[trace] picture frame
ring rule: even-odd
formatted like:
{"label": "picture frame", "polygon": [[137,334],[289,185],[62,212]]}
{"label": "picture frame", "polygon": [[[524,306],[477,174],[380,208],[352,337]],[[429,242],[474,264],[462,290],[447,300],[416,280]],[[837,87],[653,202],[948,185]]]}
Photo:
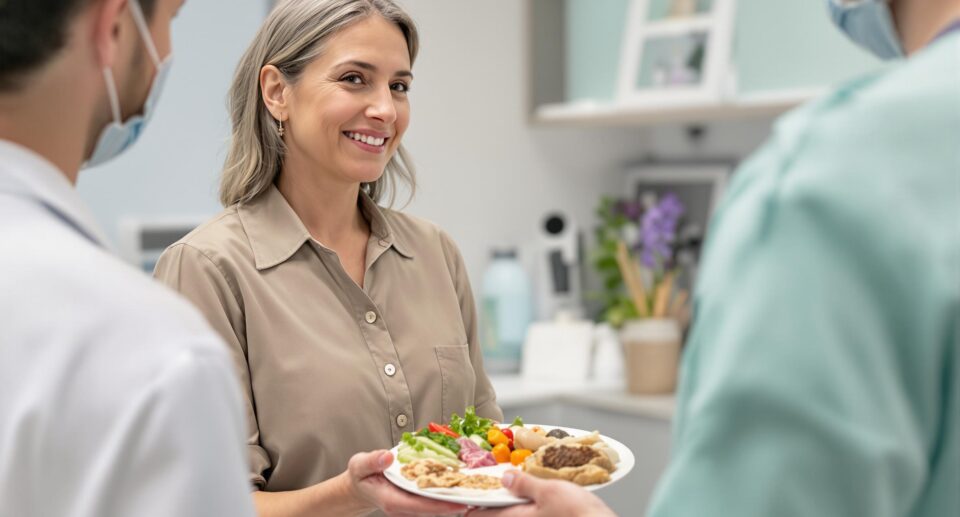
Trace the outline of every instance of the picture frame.
{"label": "picture frame", "polygon": [[730,82],[729,77],[733,28],[734,0],[631,0],[623,39],[617,91],[618,101],[624,105],[655,108],[716,103],[723,99]]}
{"label": "picture frame", "polygon": [[675,194],[685,208],[677,229],[677,240],[682,252],[678,252],[677,260],[685,272],[684,277],[678,279],[678,286],[688,290],[694,287],[704,241],[707,237],[711,219],[721,201],[735,166],[734,162],[711,161],[707,162],[681,161],[662,162],[658,161],[634,164],[626,168],[624,176],[624,190],[630,199],[643,201],[645,196],[660,197],[668,193]]}

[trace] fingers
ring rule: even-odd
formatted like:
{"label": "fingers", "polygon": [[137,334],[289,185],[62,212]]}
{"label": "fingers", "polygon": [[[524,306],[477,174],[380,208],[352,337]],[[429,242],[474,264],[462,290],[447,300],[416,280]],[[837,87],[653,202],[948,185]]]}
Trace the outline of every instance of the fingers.
{"label": "fingers", "polygon": [[348,470],[352,478],[358,480],[376,474],[382,473],[393,461],[393,456],[389,451],[380,450],[367,453],[358,453],[351,457],[348,464]]}
{"label": "fingers", "polygon": [[517,496],[532,500],[534,503],[539,502],[541,492],[550,482],[527,475],[522,474],[520,471],[513,470],[509,470],[502,475],[502,484],[512,493]]}

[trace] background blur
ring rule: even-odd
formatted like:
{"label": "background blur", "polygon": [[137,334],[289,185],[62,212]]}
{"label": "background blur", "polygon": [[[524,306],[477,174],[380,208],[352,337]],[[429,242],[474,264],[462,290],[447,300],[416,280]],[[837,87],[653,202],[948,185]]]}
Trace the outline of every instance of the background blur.
{"label": "background blur", "polygon": [[[507,417],[601,431],[626,443],[639,459],[629,478],[600,493],[619,513],[633,515],[645,504],[668,458],[673,399],[671,394],[642,396],[624,389],[624,358],[612,329],[588,323],[556,334],[547,326],[526,334],[530,321],[552,319],[559,299],[544,282],[545,252],[566,245],[544,237],[544,218],[553,212],[579,227],[582,238],[577,268],[566,272],[587,282],[577,296],[591,319],[612,321],[587,293],[600,289],[604,272],[592,262],[597,245],[598,208],[604,195],[637,202],[645,192],[675,192],[699,220],[688,222],[690,242],[698,243],[726,174],[769,136],[775,117],[843,81],[878,68],[879,63],[847,41],[831,26],[823,0],[399,0],[419,25],[422,44],[411,94],[412,123],[405,140],[417,166],[419,190],[405,211],[437,222],[453,236],[463,253],[489,331],[492,327],[488,297],[536,304],[533,316],[496,324],[512,329],[512,358],[526,336],[523,369],[493,378]],[[229,134],[225,100],[234,67],[273,3],[267,0],[189,1],[174,24],[174,66],[154,119],[138,146],[106,166],[80,174],[79,189],[110,237],[124,247],[123,221],[174,221],[191,225],[218,213],[217,184]],[[491,274],[491,250],[516,247],[522,271],[505,269],[499,283],[483,278]],[[532,292],[508,291],[520,283],[514,274],[528,276]],[[689,270],[695,270],[696,253],[691,253]]]}

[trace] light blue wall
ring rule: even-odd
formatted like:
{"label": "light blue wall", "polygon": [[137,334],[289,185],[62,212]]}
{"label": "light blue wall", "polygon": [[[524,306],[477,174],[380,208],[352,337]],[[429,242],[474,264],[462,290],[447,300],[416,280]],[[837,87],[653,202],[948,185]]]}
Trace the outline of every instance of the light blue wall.
{"label": "light blue wall", "polygon": [[879,61],[853,44],[834,27],[828,16],[824,0],[738,0],[737,7],[734,53],[738,69],[739,92],[744,93],[782,89],[807,88],[832,85],[880,67]]}
{"label": "light blue wall", "polygon": [[629,0],[567,0],[565,16],[567,41],[566,56],[567,61],[566,88],[567,100],[595,99],[600,100],[612,100],[615,94],[624,26]]}
{"label": "light blue wall", "polygon": [[[877,68],[880,63],[844,38],[829,22],[824,0],[737,0],[734,31],[733,58],[737,68],[739,92],[745,94],[774,90],[806,89],[829,86]],[[565,51],[567,71],[565,84],[568,100],[612,100],[615,96],[622,41],[627,20],[629,0],[566,0],[566,25],[567,47]],[[648,18],[654,20],[667,17],[671,0],[650,0]],[[699,10],[712,5],[712,0],[698,0]]]}
{"label": "light blue wall", "polygon": [[118,221],[123,217],[176,216],[190,215],[209,216],[220,210],[217,200],[217,181],[229,133],[226,106],[226,94],[236,63],[265,16],[267,8],[267,0],[231,0],[227,2],[201,0],[186,2],[173,26],[174,63],[154,116],[140,141],[125,154],[100,167],[81,171],[77,189],[90,206],[109,238],[116,242]]}

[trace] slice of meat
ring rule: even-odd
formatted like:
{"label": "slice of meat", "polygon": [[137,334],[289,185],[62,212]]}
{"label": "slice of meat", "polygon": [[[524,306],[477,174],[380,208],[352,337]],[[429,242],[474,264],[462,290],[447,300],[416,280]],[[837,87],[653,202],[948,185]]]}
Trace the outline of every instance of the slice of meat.
{"label": "slice of meat", "polygon": [[579,445],[556,445],[545,448],[542,461],[544,467],[559,469],[565,467],[578,467],[588,463],[599,455],[599,452],[589,446]]}

